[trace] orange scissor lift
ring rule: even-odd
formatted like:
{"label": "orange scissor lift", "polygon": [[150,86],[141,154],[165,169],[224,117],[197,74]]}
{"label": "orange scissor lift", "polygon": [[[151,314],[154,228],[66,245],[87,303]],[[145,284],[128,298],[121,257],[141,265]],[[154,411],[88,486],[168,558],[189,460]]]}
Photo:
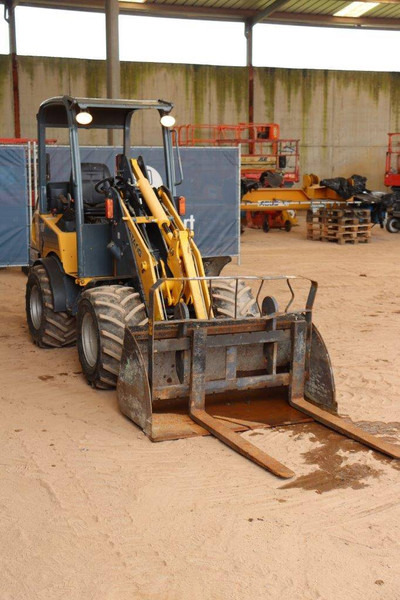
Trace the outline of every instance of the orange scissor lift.
{"label": "orange scissor lift", "polygon": [[295,183],[299,181],[299,140],[293,139],[280,139],[280,129],[277,123],[240,123],[236,125],[214,125],[204,124],[198,125],[194,124],[182,125],[177,128],[179,146],[241,146],[241,177],[250,179],[259,180],[261,174],[266,170],[281,173],[285,183]]}
{"label": "orange scissor lift", "polygon": [[[270,186],[263,177],[264,173],[281,175],[281,186],[288,187],[299,181],[299,140],[293,139],[280,139],[280,126],[276,123],[240,123],[236,125],[226,125],[192,124],[182,125],[177,128],[178,136],[178,142],[180,146],[212,146],[216,147],[233,146],[240,146],[241,152],[241,178],[245,180],[252,180],[256,182],[261,182],[261,187]],[[246,222],[251,227],[262,228],[266,231],[273,227],[278,228],[284,228],[289,232],[292,224],[298,222],[285,210],[274,210],[260,212],[252,210],[246,211]]]}

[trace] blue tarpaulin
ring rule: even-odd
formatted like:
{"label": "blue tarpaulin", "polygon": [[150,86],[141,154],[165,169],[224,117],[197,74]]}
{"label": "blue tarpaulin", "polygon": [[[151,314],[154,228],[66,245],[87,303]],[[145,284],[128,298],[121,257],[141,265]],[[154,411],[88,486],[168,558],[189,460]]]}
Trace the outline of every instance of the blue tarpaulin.
{"label": "blue tarpaulin", "polygon": [[[239,221],[240,217],[239,210],[239,163],[240,159],[238,148],[181,148],[180,153],[182,161],[184,178],[183,183],[177,187],[177,193],[186,197],[186,226],[195,230],[195,241],[204,257],[213,256],[238,256],[240,239]],[[51,181],[69,181],[71,170],[70,152],[68,147],[51,147],[47,148],[50,158],[50,167]],[[107,147],[80,147],[81,162],[105,163],[113,175],[115,171],[115,155],[123,150],[119,148]],[[143,156],[146,165],[154,167],[165,181],[163,149],[158,147],[136,147],[131,150],[131,157]],[[176,164],[177,177],[179,171]]]}
{"label": "blue tarpaulin", "polygon": [[0,267],[11,266],[22,266],[28,264],[29,225],[27,180],[25,150],[22,146],[0,146]]}
{"label": "blue tarpaulin", "polygon": [[[177,193],[186,197],[186,206],[185,225],[195,231],[195,241],[204,257],[215,256],[238,256],[240,239],[239,220],[239,148],[182,148],[180,152],[183,166],[184,182],[177,189]],[[28,265],[29,251],[29,225],[28,192],[25,151],[24,146],[0,146],[0,267]],[[65,146],[50,146],[46,149],[49,155],[50,178],[52,182],[69,181],[71,172],[70,149]],[[115,157],[122,149],[111,147],[81,147],[81,162],[94,162],[108,164],[111,174],[115,174]],[[163,149],[158,147],[132,147],[132,157],[143,156],[146,165],[153,167],[165,182]]]}

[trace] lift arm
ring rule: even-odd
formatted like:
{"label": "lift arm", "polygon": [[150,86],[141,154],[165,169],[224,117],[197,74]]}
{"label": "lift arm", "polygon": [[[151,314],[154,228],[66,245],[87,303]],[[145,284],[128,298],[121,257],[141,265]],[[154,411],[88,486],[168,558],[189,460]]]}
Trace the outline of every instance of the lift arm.
{"label": "lift arm", "polygon": [[[185,228],[165,188],[161,187],[156,191],[145,176],[141,167],[136,159],[130,159],[131,168],[142,197],[150,213],[149,218],[140,219],[145,224],[150,221],[157,224],[168,252],[167,265],[162,262],[158,265],[151,253],[146,240],[123,202],[122,206],[125,221],[131,234],[133,250],[139,267],[139,271],[148,304],[149,300],[150,289],[157,280],[157,265],[160,273],[166,277],[166,266],[175,278],[191,278],[182,291],[182,283],[167,283],[161,288],[165,303],[170,306],[176,306],[183,300],[188,306],[192,304],[197,319],[205,319],[212,316],[210,296],[206,282],[192,279],[205,276],[201,255],[193,240],[193,233]],[[160,298],[158,298],[156,307],[157,319],[164,319]]]}

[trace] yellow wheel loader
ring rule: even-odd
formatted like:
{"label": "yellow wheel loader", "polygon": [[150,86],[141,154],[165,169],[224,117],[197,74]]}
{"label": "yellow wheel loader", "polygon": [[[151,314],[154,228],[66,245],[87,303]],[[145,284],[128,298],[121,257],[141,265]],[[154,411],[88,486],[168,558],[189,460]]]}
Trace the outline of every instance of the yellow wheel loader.
{"label": "yellow wheel loader", "polygon": [[[27,283],[26,300],[27,318],[33,341],[41,347],[63,347],[76,341],[85,379],[95,388],[116,388],[120,409],[154,441],[211,433],[260,466],[285,479],[295,473],[239,435],[245,429],[314,420],[392,457],[400,458],[400,449],[370,435],[338,417],[334,382],[329,356],[321,336],[311,320],[317,284],[310,280],[304,305],[294,309],[295,286],[299,279],[292,276],[272,277],[221,277],[219,261],[203,261],[193,237],[193,232],[185,228],[179,213],[179,199],[176,194],[174,155],[172,144],[172,104],[164,101],[109,100],[63,97],[49,99],[40,106],[38,117],[39,163],[39,201],[32,228],[31,265]],[[163,141],[166,186],[153,187],[143,157],[130,158],[132,120],[150,111],[156,114]],[[79,131],[97,129],[122,131],[123,151],[116,156],[115,174],[101,163],[80,163]],[[67,129],[70,142],[71,174],[67,181],[53,181],[46,169],[46,128]],[[270,291],[276,283],[286,285],[290,301],[281,310]]]}

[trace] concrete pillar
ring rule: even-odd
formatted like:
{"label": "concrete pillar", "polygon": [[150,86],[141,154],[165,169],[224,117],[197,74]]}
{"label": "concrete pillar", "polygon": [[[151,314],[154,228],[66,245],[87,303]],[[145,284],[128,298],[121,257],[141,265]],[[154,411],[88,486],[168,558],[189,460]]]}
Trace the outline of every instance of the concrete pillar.
{"label": "concrete pillar", "polygon": [[[247,42],[247,46],[246,61],[248,76],[248,122],[253,124],[254,120],[254,78],[253,55],[253,26],[252,22],[245,22],[245,34]],[[254,144],[250,144],[249,150],[250,154],[254,154]],[[252,127],[249,133],[251,138],[255,135]]]}
{"label": "concrete pillar", "polygon": [[[116,99],[120,98],[120,72],[119,49],[119,28],[118,23],[119,9],[118,0],[105,0],[106,18],[106,32],[107,86],[107,97]],[[114,140],[114,136],[111,130],[108,134],[108,143],[113,146]]]}
{"label": "concrete pillar", "polygon": [[14,138],[21,138],[20,113],[19,90],[18,62],[17,55],[16,33],[15,14],[14,6],[11,4],[7,12],[7,19],[9,26],[10,53],[12,65],[12,75],[13,97],[14,130]]}

